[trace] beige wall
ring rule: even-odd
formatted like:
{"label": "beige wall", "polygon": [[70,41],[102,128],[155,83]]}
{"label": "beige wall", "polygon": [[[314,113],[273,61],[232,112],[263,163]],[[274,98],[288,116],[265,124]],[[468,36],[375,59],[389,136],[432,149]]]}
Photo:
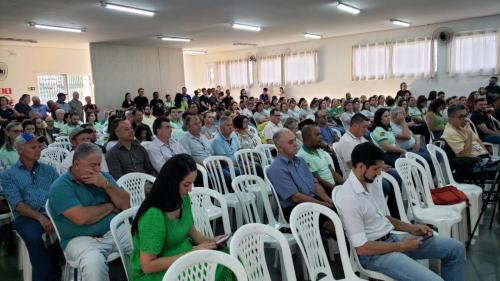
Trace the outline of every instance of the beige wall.
{"label": "beige wall", "polygon": [[[89,49],[74,49],[35,47],[8,45],[0,45],[0,62],[5,62],[8,66],[8,78],[4,81],[0,81],[0,88],[12,88],[13,93],[12,97],[16,102],[22,94],[38,95],[37,74],[68,74],[91,75]],[[27,89],[31,87],[35,87],[34,92]]]}
{"label": "beige wall", "polygon": [[90,48],[92,67],[92,72],[94,79],[96,101],[103,109],[120,108],[125,92],[130,92],[134,98],[137,94],[137,89],[141,87],[145,89],[146,96],[151,100],[153,91],[158,91],[163,99],[166,93],[173,94],[179,92],[184,83],[184,77],[182,49],[150,47],[130,46],[95,43],[91,43]]}
{"label": "beige wall", "polygon": [[[297,43],[249,49],[240,51],[226,52],[201,55],[184,55],[184,64],[186,84],[190,90],[208,86],[207,70],[207,63],[222,60],[241,58],[247,58],[250,54],[262,56],[298,51],[317,49],[319,61],[319,82],[311,85],[288,87],[284,87],[289,97],[305,97],[309,99],[326,96],[341,97],[347,92],[351,92],[353,96],[381,94],[394,96],[403,80],[397,79],[374,81],[351,81],[351,49],[355,44],[421,36],[429,36],[436,28],[444,26],[449,27],[456,31],[474,30],[488,28],[500,28],[500,16],[495,16],[478,18],[433,25],[379,32],[367,33],[349,36],[306,41]],[[439,46],[438,51],[438,70],[437,77],[433,79],[406,79],[413,94],[427,94],[432,89],[443,90],[449,95],[467,95],[474,89],[487,84],[487,76],[481,76],[454,78],[449,77],[446,72],[447,66],[447,46]],[[254,77],[255,85],[249,89],[252,96],[260,95],[261,89],[258,85],[256,71],[254,71]],[[233,96],[238,96],[239,89],[233,89]],[[278,93],[277,87],[269,90],[274,94]]]}

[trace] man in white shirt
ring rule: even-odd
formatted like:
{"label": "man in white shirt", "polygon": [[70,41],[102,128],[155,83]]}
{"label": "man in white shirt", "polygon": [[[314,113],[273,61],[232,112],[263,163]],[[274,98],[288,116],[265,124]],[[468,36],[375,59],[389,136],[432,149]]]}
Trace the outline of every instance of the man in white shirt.
{"label": "man in white shirt", "polygon": [[277,109],[272,109],[270,112],[270,121],[265,127],[263,131],[263,134],[268,144],[273,144],[273,135],[278,131],[283,128],[283,127],[280,121],[281,119],[281,112]]}
{"label": "man in white shirt", "polygon": [[355,114],[351,119],[349,128],[346,132],[340,139],[337,145],[336,151],[340,155],[337,155],[339,161],[343,161],[345,167],[351,170],[351,154],[355,146],[362,143],[368,141],[364,138],[364,134],[368,131],[369,122],[370,120],[362,114]]}
{"label": "man in white shirt", "polygon": [[[380,185],[372,184],[380,174],[384,165],[383,158],[383,151],[370,142],[365,142],[355,147],[351,155],[352,171],[349,177],[341,187],[337,187],[334,201],[343,223],[350,243],[355,249],[362,265],[367,269],[379,272],[397,280],[427,280],[464,281],[464,262],[465,250],[463,244],[454,239],[440,236],[433,236],[433,231],[427,225],[405,223],[390,216]],[[441,277],[418,263],[415,259],[441,259]],[[399,231],[408,232],[401,234],[391,233],[394,229]]]}
{"label": "man in white shirt", "polygon": [[[91,135],[94,131],[91,129],[78,127],[72,131],[69,136],[73,149],[67,157],[66,157],[61,164],[61,171],[66,172],[72,165],[74,152],[77,147],[82,143],[91,143]],[[101,172],[109,172],[109,170],[106,161],[101,161],[100,168],[101,166]]]}
{"label": "man in white shirt", "polygon": [[151,163],[156,171],[159,173],[164,164],[173,156],[179,154],[183,153],[187,153],[184,147],[179,143],[171,138],[172,132],[172,128],[169,119],[165,117],[158,117],[153,123],[153,131],[156,136],[148,148],[148,152]]}
{"label": "man in white shirt", "polygon": [[154,117],[151,113],[151,109],[149,105],[147,105],[144,107],[144,111],[142,123],[148,125],[151,129],[153,126],[153,124],[155,120],[155,115]]}

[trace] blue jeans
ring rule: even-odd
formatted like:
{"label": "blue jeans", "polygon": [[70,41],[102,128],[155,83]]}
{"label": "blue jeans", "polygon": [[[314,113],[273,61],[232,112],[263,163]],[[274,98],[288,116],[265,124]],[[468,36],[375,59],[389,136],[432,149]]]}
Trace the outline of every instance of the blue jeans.
{"label": "blue jeans", "polygon": [[487,135],[483,136],[483,141],[495,144],[500,144],[500,135]]}
{"label": "blue jeans", "polygon": [[[465,250],[463,244],[454,239],[439,236],[435,236],[424,241],[417,250],[410,252],[392,252],[381,255],[365,256],[359,256],[360,263],[367,269],[383,273],[394,279],[404,281],[421,280],[432,281],[436,280],[455,281],[464,281],[464,262]],[[416,261],[419,259],[441,259],[441,272],[442,278]],[[395,243],[403,240],[407,234],[392,234],[385,242],[390,243]]]}
{"label": "blue jeans", "polygon": [[26,245],[32,267],[32,275],[34,281],[51,280],[57,280],[55,272],[56,271],[53,267],[49,252],[42,237],[45,232],[40,223],[36,220],[24,216],[20,216],[14,220],[13,227],[22,238]]}

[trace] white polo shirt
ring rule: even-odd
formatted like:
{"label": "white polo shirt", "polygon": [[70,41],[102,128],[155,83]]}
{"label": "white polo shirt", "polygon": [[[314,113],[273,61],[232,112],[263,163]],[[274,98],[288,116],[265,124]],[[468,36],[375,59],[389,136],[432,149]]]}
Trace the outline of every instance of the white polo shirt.
{"label": "white polo shirt", "polygon": [[362,143],[367,142],[367,141],[364,137],[358,138],[353,135],[350,131],[346,131],[346,132],[340,139],[337,145],[337,149],[336,150],[340,155],[341,160],[345,163],[345,167],[347,168],[347,162],[351,162],[351,154],[355,146]]}
{"label": "white polo shirt", "polygon": [[336,207],[341,218],[348,238],[351,244],[355,247],[359,247],[370,241],[374,241],[388,234],[394,227],[386,216],[389,212],[386,204],[381,185],[374,184],[367,184],[367,188],[369,192],[366,192],[362,185],[354,173],[350,173],[349,177],[342,186],[337,187],[335,202]]}
{"label": "white polo shirt", "polygon": [[284,127],[281,125],[283,124],[279,123],[277,125],[270,121],[269,121],[267,125],[265,127],[263,131],[263,134],[266,140],[271,139],[272,141],[273,137],[274,133],[275,133]]}

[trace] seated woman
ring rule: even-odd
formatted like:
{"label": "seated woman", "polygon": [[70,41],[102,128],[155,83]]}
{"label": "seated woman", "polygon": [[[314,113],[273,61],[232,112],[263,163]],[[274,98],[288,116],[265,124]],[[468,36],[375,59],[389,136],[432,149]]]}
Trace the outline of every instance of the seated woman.
{"label": "seated woman", "polygon": [[347,100],[344,104],[343,106],[344,108],[344,112],[340,115],[340,119],[344,128],[347,130],[348,130],[350,125],[350,121],[353,115],[355,114],[353,110],[353,104],[351,100]]}
{"label": "seated woman", "polygon": [[[188,192],[190,192],[197,175],[196,164],[192,157],[186,154],[178,154],[169,159],[162,168],[150,192],[141,205],[132,224],[133,245],[134,249],[131,256],[130,266],[131,280],[135,281],[142,280],[162,280],[166,271],[175,261],[188,252],[203,249],[217,249],[216,242],[221,237],[210,238],[206,237],[195,228],[191,209],[191,202]],[[217,267],[215,280],[235,280],[234,275],[228,270],[222,267]]]}
{"label": "seated woman", "polygon": [[137,126],[134,132],[136,140],[140,142],[148,141],[152,141],[152,134],[151,130],[148,125],[142,124],[138,126]]}
{"label": "seated woman", "polygon": [[387,153],[384,154],[384,162],[390,166],[394,167],[395,161],[400,157],[405,155],[407,151],[399,147],[396,142],[396,138],[391,130],[390,125],[391,116],[390,118],[389,110],[385,108],[379,108],[375,113],[373,124],[374,129],[371,135],[372,141],[383,150]]}
{"label": "seated woman", "polygon": [[433,135],[434,139],[438,139],[442,136],[445,126],[446,121],[441,112],[442,112],[445,106],[445,102],[441,99],[437,99],[429,104],[428,111],[425,116],[425,119],[429,128]]}
{"label": "seated woman", "polygon": [[243,115],[237,115],[233,120],[233,126],[235,130],[236,135],[240,144],[240,149],[254,149],[258,145],[262,143],[259,137],[251,133],[248,129],[249,123],[249,118]]}

